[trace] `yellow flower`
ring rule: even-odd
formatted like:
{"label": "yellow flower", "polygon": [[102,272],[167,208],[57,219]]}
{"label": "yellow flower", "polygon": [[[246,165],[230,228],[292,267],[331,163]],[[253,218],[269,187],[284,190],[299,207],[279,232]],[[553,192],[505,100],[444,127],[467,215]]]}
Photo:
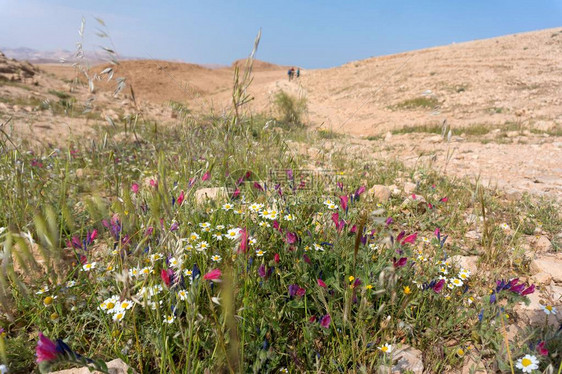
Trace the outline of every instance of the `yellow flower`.
{"label": "yellow flower", "polygon": [[409,286],[405,286],[404,288],[403,286],[403,290],[404,294],[409,295],[407,294],[411,294],[411,290]]}
{"label": "yellow flower", "polygon": [[53,322],[57,322],[59,319],[59,317],[58,313],[54,312],[56,313],[52,313],[50,316],[50,318]]}
{"label": "yellow flower", "polygon": [[349,282],[353,282],[355,278],[354,276],[349,276],[348,278]]}
{"label": "yellow flower", "polygon": [[465,354],[465,352],[463,348],[461,347],[460,347],[456,350],[456,354],[460,357],[463,357]]}
{"label": "yellow flower", "polygon": [[373,288],[374,287],[370,284],[368,285],[366,285],[366,289],[369,290]]}
{"label": "yellow flower", "polygon": [[45,306],[49,306],[53,303],[54,299],[53,297],[49,296],[45,298],[43,302]]}

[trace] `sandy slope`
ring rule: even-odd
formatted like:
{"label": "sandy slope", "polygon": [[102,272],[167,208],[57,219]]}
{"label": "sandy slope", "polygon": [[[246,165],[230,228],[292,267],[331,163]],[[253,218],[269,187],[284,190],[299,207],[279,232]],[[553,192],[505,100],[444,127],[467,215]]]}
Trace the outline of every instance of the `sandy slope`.
{"label": "sandy slope", "polygon": [[[432,162],[455,176],[478,176],[505,189],[548,194],[558,198],[562,196],[562,143],[559,138],[528,131],[535,129],[545,131],[562,126],[562,28],[556,28],[367,59],[328,69],[303,71],[299,81],[288,82],[286,68],[257,60],[250,92],[256,98],[247,109],[256,112],[272,112],[272,96],[281,90],[296,96],[306,96],[309,104],[309,124],[358,136],[381,135],[399,127],[441,123],[445,118],[453,129],[454,139],[451,144],[427,135],[410,134],[364,144],[358,139],[357,149],[375,147],[388,150],[386,157],[396,157],[408,163],[418,163],[421,155],[428,155]],[[171,100],[183,103],[196,113],[221,112],[230,109],[233,74],[233,67],[210,69],[199,65],[149,60],[121,62],[114,76],[125,76],[134,88],[136,97],[145,112],[164,122],[175,122],[167,103]],[[3,105],[8,116],[14,114],[12,123],[39,137],[60,139],[65,131],[78,135],[87,131],[91,121],[58,117],[44,118],[43,114],[23,106],[17,113],[12,106]],[[509,122],[516,123],[522,131],[501,139],[502,144],[491,134],[490,144],[473,139],[464,139],[460,128],[475,125],[498,126]],[[130,110],[130,100],[112,100],[110,93],[113,87],[97,81],[99,106],[103,118]],[[65,90],[65,83],[45,73],[41,85],[33,89],[34,95],[49,99],[47,88]],[[427,108],[403,108],[400,103],[421,97],[434,100],[437,105]],[[74,75],[69,67],[42,65],[43,71],[68,80]],[[0,87],[0,96],[13,93],[14,87]],[[87,93],[79,90],[73,93],[84,99]],[[451,148],[456,151],[451,159]]]}
{"label": "sandy slope", "polygon": [[[403,126],[440,123],[445,117],[454,128],[480,124],[498,125],[509,121],[533,124],[538,122],[541,127],[551,127],[562,123],[562,30],[558,28],[451,45],[351,62],[337,68],[303,71],[300,81],[288,83],[285,68],[257,61],[250,93],[255,96],[252,111],[270,111],[273,94],[280,90],[308,97],[309,119],[315,125],[341,132],[363,136],[378,134]],[[115,75],[123,75],[132,83],[138,99],[162,103],[171,100],[183,102],[196,111],[221,110],[230,106],[233,68],[209,69],[198,65],[149,60],[123,61]],[[403,101],[422,97],[436,99],[435,107],[406,109],[398,107]]]}

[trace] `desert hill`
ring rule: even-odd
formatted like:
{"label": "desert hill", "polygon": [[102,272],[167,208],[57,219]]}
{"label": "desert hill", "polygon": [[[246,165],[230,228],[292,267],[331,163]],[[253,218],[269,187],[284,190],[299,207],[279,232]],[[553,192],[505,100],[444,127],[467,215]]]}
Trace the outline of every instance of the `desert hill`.
{"label": "desert hill", "polygon": [[[300,81],[287,82],[286,67],[260,61],[254,63],[254,79],[249,92],[255,97],[252,109],[256,111],[272,111],[272,95],[281,90],[308,98],[309,122],[327,129],[363,136],[383,134],[390,130],[407,126],[434,125],[447,119],[453,127],[460,128],[473,125],[498,126],[506,123],[521,122],[546,129],[562,124],[562,37],[562,28],[557,28],[474,41],[351,62],[336,68],[303,71]],[[160,104],[172,100],[184,103],[196,110],[222,109],[228,107],[230,99],[233,67],[209,69],[199,65],[151,60],[124,61],[116,68],[116,75],[124,75],[133,85],[138,98]]]}

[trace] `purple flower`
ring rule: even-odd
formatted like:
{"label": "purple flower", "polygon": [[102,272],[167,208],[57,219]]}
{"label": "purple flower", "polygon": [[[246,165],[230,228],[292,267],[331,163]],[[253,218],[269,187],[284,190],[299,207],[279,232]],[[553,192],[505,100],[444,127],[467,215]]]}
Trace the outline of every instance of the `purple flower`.
{"label": "purple flower", "polygon": [[261,278],[265,278],[266,276],[266,271],[264,263],[263,265],[262,263],[258,269],[258,274]]}
{"label": "purple flower", "polygon": [[329,327],[331,320],[331,318],[329,314],[323,316],[320,322],[321,327],[328,329],[327,328]]}
{"label": "purple flower", "polygon": [[170,227],[170,231],[174,231],[178,230],[179,226],[180,225],[176,222],[174,222]]}
{"label": "purple flower", "polygon": [[289,244],[294,244],[297,240],[298,238],[296,233],[292,232],[287,232],[286,237],[286,242]]}
{"label": "purple flower", "polygon": [[388,217],[385,222],[386,226],[388,226],[394,222],[393,218],[392,217]]}
{"label": "purple flower", "polygon": [[444,284],[445,284],[445,280],[444,279],[440,279],[433,287],[433,289],[436,293],[440,293],[443,288]]}
{"label": "purple flower", "polygon": [[393,263],[394,268],[399,268],[405,266],[407,262],[407,258],[405,257],[403,257],[397,260],[395,259],[394,258]]}
{"label": "purple flower", "polygon": [[298,284],[293,284],[288,287],[289,292],[289,296],[291,297],[298,296],[300,297],[305,295],[306,291],[303,287],[302,289]]}

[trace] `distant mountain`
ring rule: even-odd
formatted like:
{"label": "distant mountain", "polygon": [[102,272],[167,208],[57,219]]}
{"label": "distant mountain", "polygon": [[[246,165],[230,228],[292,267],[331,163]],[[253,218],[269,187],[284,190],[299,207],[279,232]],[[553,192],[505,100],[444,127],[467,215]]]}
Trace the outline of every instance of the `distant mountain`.
{"label": "distant mountain", "polygon": [[[33,63],[59,63],[64,61],[69,62],[76,62],[75,52],[63,49],[47,51],[42,51],[25,47],[15,48],[0,47],[0,49],[7,57],[22,61],[27,61]],[[108,57],[106,53],[99,51],[84,51],[84,59],[91,64],[98,64],[108,60]],[[139,59],[134,57],[127,57],[119,56],[119,60],[124,60]]]}

